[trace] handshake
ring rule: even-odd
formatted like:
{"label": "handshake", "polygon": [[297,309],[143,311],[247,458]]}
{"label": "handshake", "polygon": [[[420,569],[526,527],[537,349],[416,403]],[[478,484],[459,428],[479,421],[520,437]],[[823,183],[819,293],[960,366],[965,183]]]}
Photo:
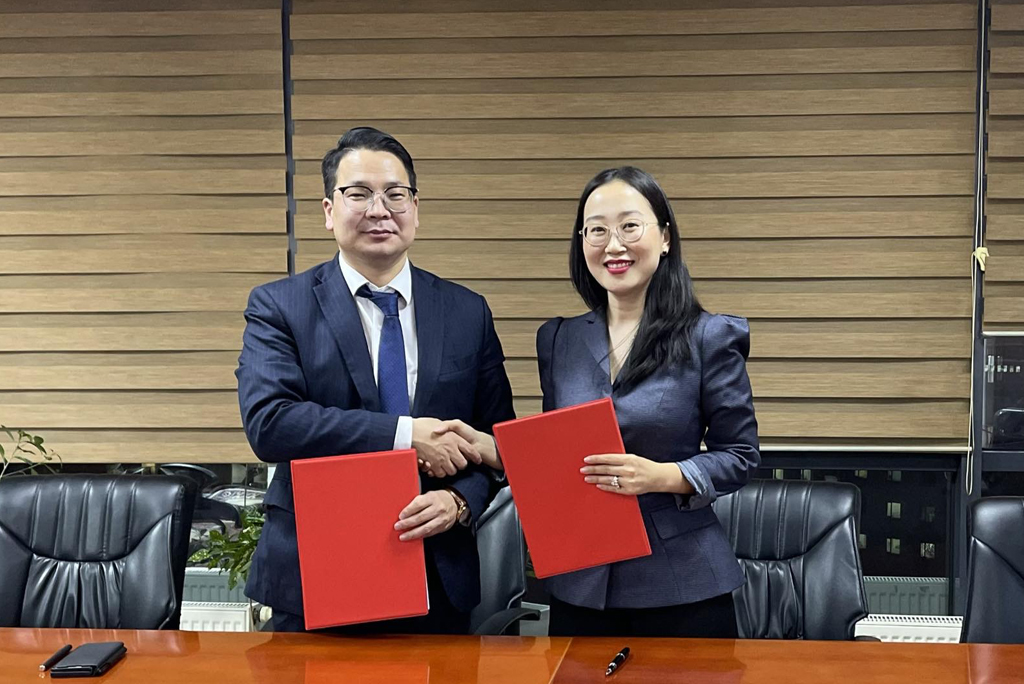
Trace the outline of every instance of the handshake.
{"label": "handshake", "polygon": [[414,418],[413,423],[412,446],[416,451],[420,470],[433,477],[443,477],[453,475],[465,468],[471,463],[485,465],[497,470],[503,469],[493,437],[486,433],[476,430],[461,420],[442,421],[434,418]]}

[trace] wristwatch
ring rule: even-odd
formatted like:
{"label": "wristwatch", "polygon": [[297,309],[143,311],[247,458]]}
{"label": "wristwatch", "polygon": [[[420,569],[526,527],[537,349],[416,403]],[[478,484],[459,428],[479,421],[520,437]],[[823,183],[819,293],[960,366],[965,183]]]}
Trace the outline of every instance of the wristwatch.
{"label": "wristwatch", "polygon": [[467,501],[464,498],[458,491],[452,488],[447,488],[444,490],[451,494],[457,506],[456,518],[456,522],[463,526],[468,526],[470,523],[470,512]]}

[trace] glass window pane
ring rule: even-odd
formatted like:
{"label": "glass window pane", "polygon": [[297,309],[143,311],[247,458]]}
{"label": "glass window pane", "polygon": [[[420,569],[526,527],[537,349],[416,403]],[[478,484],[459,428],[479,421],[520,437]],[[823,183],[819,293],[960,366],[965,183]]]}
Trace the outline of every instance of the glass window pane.
{"label": "glass window pane", "polygon": [[[861,517],[858,542],[870,613],[938,615],[948,615],[949,530],[953,480],[953,473],[900,470],[830,470],[811,468],[811,481],[832,481],[853,483],[861,491]],[[784,480],[805,479],[807,469],[783,469]],[[779,469],[761,469],[757,477],[777,477]]]}
{"label": "glass window pane", "polygon": [[981,497],[993,496],[1011,496],[1024,497],[1024,472],[985,472],[982,477]]}
{"label": "glass window pane", "polygon": [[985,336],[984,345],[985,349],[983,414],[984,446],[989,449],[1019,451],[1024,449],[1024,336],[1002,336]]}

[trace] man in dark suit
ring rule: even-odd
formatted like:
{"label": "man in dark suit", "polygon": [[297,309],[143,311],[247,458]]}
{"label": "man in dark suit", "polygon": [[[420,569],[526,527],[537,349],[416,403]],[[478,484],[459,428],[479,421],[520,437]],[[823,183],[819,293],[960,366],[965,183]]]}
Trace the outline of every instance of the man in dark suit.
{"label": "man in dark suit", "polygon": [[[303,630],[302,598],[289,461],[295,459],[415,447],[420,462],[422,491],[400,514],[395,526],[402,540],[424,539],[431,609],[426,617],[357,626],[359,632],[460,633],[468,630],[469,611],[480,601],[479,566],[472,526],[497,491],[493,445],[472,444],[440,422],[459,419],[489,434],[494,423],[514,418],[510,385],[503,365],[504,357],[486,301],[472,291],[411,266],[406,254],[419,227],[416,176],[411,156],[393,136],[371,128],[353,128],[323,157],[325,223],[340,247],[338,256],[301,274],[254,288],[245,313],[246,326],[237,375],[242,418],[250,444],[260,460],[279,464],[265,499],[266,519],[246,585],[246,595],[274,608],[273,628],[283,631]],[[366,482],[368,489],[387,484]]]}

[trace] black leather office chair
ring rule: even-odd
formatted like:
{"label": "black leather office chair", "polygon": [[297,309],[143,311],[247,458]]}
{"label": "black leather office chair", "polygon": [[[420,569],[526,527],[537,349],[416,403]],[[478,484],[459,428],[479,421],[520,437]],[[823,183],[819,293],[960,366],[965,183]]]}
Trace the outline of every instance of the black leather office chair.
{"label": "black leather office chair", "polygon": [[975,502],[970,509],[970,531],[968,591],[961,641],[967,643],[1024,643],[1024,621],[1021,616],[1024,611],[1024,497],[990,497]]}
{"label": "black leather office chair", "polygon": [[6,478],[0,481],[0,627],[31,627],[177,629],[179,625],[187,549],[196,485],[181,478],[161,476],[95,475],[47,475]]}
{"label": "black leather office chair", "polygon": [[470,614],[470,632],[481,635],[519,634],[518,622],[523,619],[539,619],[538,611],[521,608],[521,600],[526,588],[525,562],[526,558],[525,543],[518,514],[509,487],[504,487],[497,495],[478,521],[476,535],[480,563],[481,585],[481,602]]}
{"label": "black leather office chair", "polygon": [[857,534],[860,506],[860,491],[852,484],[821,482],[754,480],[742,489],[715,502],[714,509],[727,533],[747,578],[747,583],[734,592],[739,635],[744,638],[839,640],[854,639],[855,622],[867,615],[867,604],[858,552]]}

